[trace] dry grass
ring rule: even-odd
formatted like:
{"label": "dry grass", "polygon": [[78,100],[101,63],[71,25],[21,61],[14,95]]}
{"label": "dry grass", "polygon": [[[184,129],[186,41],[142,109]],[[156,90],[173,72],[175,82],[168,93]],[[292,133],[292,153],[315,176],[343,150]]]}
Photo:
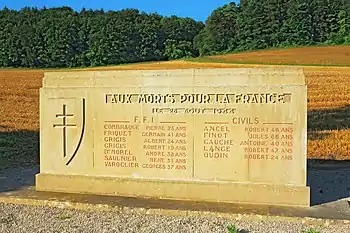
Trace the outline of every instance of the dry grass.
{"label": "dry grass", "polygon": [[[307,78],[308,90],[308,157],[315,159],[327,159],[350,160],[350,68],[337,68],[305,67],[305,74]],[[42,84],[43,70],[32,71],[24,70],[2,70],[0,73],[0,97],[1,101],[0,114],[0,166],[6,162],[7,165],[34,163],[38,163],[39,143],[39,89]],[[142,64],[126,66],[110,67],[104,69],[164,69],[187,68],[206,68],[243,67],[255,67],[261,65],[238,65],[176,61],[177,62],[164,62],[149,64]],[[100,70],[100,68],[94,68],[88,70]]]}
{"label": "dry grass", "polygon": [[214,56],[210,57],[206,57],[205,60],[212,61],[216,61],[236,63],[244,63],[267,64],[276,64],[317,65],[350,65],[350,46],[331,46],[329,47],[321,47],[299,48],[284,49],[266,50],[254,52],[247,52],[235,54]]}

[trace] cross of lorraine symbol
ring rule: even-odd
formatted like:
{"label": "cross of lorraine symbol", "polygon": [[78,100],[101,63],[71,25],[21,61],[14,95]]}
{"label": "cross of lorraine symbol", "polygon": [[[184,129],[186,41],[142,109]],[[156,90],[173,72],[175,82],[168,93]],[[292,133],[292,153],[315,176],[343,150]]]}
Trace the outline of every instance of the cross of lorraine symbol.
{"label": "cross of lorraine symbol", "polygon": [[[67,113],[67,105],[63,103],[62,113],[56,114],[56,118],[61,119],[62,119],[62,123],[58,124],[53,124],[53,127],[62,129],[63,152],[63,158],[66,158],[68,154],[67,147],[67,142],[68,134],[67,129],[72,128],[76,128],[77,126],[76,124],[72,124],[68,123],[68,119],[74,117],[74,114]],[[65,164],[68,166],[74,158],[78,151],[83,139],[85,128],[85,100],[83,97],[82,104],[82,128],[81,135],[76,148],[72,155],[70,156],[68,162]]]}

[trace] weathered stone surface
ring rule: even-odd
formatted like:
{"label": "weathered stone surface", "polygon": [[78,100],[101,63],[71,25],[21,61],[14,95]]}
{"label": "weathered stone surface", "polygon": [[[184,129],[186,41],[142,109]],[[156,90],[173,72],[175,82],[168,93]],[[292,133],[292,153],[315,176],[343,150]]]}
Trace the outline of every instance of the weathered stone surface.
{"label": "weathered stone surface", "polygon": [[298,69],[205,69],[201,70],[125,71],[46,73],[41,91],[41,172],[37,177],[37,190],[96,193],[110,195],[137,196],[208,201],[256,203],[309,206],[309,189],[306,185],[306,113],[307,93],[303,72]]}

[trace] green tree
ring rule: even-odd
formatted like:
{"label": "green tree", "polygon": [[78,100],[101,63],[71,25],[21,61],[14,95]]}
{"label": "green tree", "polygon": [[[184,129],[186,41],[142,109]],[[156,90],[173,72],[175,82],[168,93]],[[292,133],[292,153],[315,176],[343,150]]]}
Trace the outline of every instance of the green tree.
{"label": "green tree", "polygon": [[78,32],[80,27],[77,13],[70,8],[66,7],[56,8],[48,9],[43,11],[43,17],[40,23],[41,30],[44,35],[44,42],[45,50],[41,57],[42,63],[45,67],[75,67],[78,63],[77,61],[79,56],[77,46],[79,43],[79,39]]}
{"label": "green tree", "polygon": [[200,55],[210,54],[225,51],[232,51],[236,48],[237,44],[236,34],[237,28],[237,16],[238,8],[234,2],[232,2],[213,11],[206,21],[206,25],[204,29],[198,34],[194,40],[195,46],[198,50]]}
{"label": "green tree", "polygon": [[15,20],[16,12],[7,8],[4,8],[4,9],[0,11],[0,29],[1,27],[0,34],[0,66],[5,67],[9,67],[13,66],[16,62],[16,54],[11,54],[12,52],[11,46],[15,46],[14,33],[13,29],[15,26]]}
{"label": "green tree", "polygon": [[271,46],[278,47],[285,41],[287,34],[284,28],[288,16],[287,11],[290,5],[290,0],[264,0],[260,1],[252,0],[243,0],[241,3],[237,21],[238,21],[238,50],[244,50],[261,49],[271,47]]}
{"label": "green tree", "polygon": [[106,43],[107,37],[107,28],[108,20],[103,10],[99,11],[96,11],[92,13],[85,16],[85,21],[83,18],[83,25],[85,24],[89,31],[87,38],[88,49],[86,52],[86,58],[90,66],[100,66],[108,64],[107,59],[108,58],[104,55],[108,52],[108,48]]}
{"label": "green tree", "polygon": [[26,7],[20,10],[10,10],[6,8],[0,10],[0,67],[68,67],[108,65],[144,61],[175,59],[228,52],[294,45],[305,45],[327,43],[337,44],[350,43],[350,1],[343,0],[241,0],[239,6],[232,2],[222,6],[213,11],[204,24],[189,18],[183,18],[175,16],[166,17],[156,14],[141,13],[136,9],[126,9],[118,11],[88,10],[84,9],[79,12],[74,11],[68,7],[38,9]]}
{"label": "green tree", "polygon": [[350,44],[350,21],[349,14],[347,11],[343,10],[341,10],[338,15],[338,21],[339,27],[338,32],[332,34],[331,38],[334,43],[337,44]]}
{"label": "green tree", "polygon": [[311,4],[304,0],[291,0],[289,7],[287,11],[287,18],[283,30],[286,34],[286,44],[293,45],[310,45],[314,43],[315,34],[314,33],[314,28],[312,9]]}
{"label": "green tree", "polygon": [[164,59],[163,53],[164,47],[164,38],[161,27],[161,23],[162,17],[156,14],[152,14],[148,15],[143,13],[138,16],[136,23],[136,28],[135,32],[136,34],[135,47],[135,54],[138,61],[145,61],[160,60]]}
{"label": "green tree", "polygon": [[177,59],[187,57],[192,57],[194,56],[193,45],[190,41],[178,41],[170,39],[168,39],[165,43],[165,50],[164,54],[167,58],[172,59]]}
{"label": "green tree", "polygon": [[[171,17],[164,17],[161,21],[161,28],[162,32],[161,35],[163,43],[163,49],[165,58],[170,59],[174,59],[174,56],[169,57],[170,54],[174,54],[175,50],[184,50],[185,48],[189,49],[180,53],[176,53],[176,58],[182,58],[177,55],[182,54],[187,57],[190,53],[194,56],[198,56],[198,51],[193,44],[195,36],[204,28],[204,24],[200,22],[196,22],[196,21],[190,18],[182,18],[173,16]],[[173,53],[168,51],[173,50]]]}

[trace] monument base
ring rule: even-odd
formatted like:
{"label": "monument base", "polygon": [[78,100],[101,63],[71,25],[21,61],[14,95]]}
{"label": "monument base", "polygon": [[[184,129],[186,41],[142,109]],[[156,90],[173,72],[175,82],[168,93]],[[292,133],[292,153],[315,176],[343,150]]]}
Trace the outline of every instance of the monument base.
{"label": "monument base", "polygon": [[306,207],[310,207],[310,188],[303,186],[272,185],[247,183],[224,182],[220,181],[216,182],[200,181],[180,181],[158,180],[133,179],[127,178],[98,177],[88,176],[66,175],[36,174],[36,191],[43,191],[73,193],[103,195],[164,199],[183,200],[208,202],[231,203],[259,204],[270,205],[276,205]]}

